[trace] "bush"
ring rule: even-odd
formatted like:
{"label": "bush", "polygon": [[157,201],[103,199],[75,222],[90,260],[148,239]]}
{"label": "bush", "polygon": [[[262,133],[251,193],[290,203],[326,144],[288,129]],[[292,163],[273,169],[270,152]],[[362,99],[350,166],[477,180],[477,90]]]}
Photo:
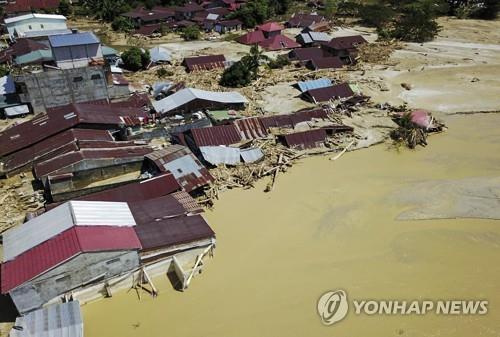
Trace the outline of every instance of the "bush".
{"label": "bush", "polygon": [[5,65],[0,65],[0,77],[3,77],[10,74],[10,69]]}
{"label": "bush", "polygon": [[360,6],[359,11],[359,15],[364,23],[369,26],[371,26],[379,28],[383,27],[393,19],[395,15],[395,13],[393,9],[383,4],[373,3],[375,4],[371,4]]}
{"label": "bush", "polygon": [[271,60],[268,62],[268,66],[272,69],[280,69],[286,66],[291,64],[291,63],[289,59],[286,55],[278,55],[275,60]]}
{"label": "bush", "polygon": [[269,5],[267,0],[251,0],[244,6],[239,9],[228,16],[229,19],[234,19],[236,18],[242,21],[243,25],[248,28],[253,28],[257,25],[261,24],[270,17],[270,10]]}
{"label": "bush", "polygon": [[58,10],[59,14],[63,15],[64,16],[69,16],[72,12],[72,8],[68,0],[61,0],[59,4]]}
{"label": "bush", "polygon": [[115,31],[122,32],[126,32],[126,33],[131,31],[135,28],[133,23],[131,19],[121,16],[117,16],[113,21],[111,25],[112,29]]}
{"label": "bush", "polygon": [[156,74],[158,78],[163,78],[168,76],[172,76],[175,74],[170,70],[168,70],[164,68],[160,68],[156,70]]}
{"label": "bush", "polygon": [[391,37],[410,42],[424,42],[432,40],[439,32],[440,28],[435,20],[436,14],[436,2],[432,0],[421,0],[407,5],[402,8],[402,14],[394,24],[394,28],[390,33]]}
{"label": "bush", "polygon": [[194,25],[189,27],[184,28],[181,32],[181,37],[186,41],[191,41],[200,39],[201,35],[200,29],[198,28],[199,27]]}
{"label": "bush", "polygon": [[249,85],[252,82],[253,76],[252,72],[246,64],[240,61],[235,63],[229,68],[225,70],[220,81],[220,85],[227,87],[241,87]]}
{"label": "bush", "polygon": [[123,53],[121,57],[125,68],[132,71],[137,71],[145,68],[149,65],[150,61],[150,56],[148,51],[144,51],[136,47],[132,47]]}

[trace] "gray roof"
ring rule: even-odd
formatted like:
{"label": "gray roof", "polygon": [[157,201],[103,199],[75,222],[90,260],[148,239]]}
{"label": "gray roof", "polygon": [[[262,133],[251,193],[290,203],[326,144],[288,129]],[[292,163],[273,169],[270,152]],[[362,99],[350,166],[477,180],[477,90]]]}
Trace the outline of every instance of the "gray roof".
{"label": "gray roof", "polygon": [[328,87],[332,86],[332,82],[330,79],[324,78],[323,78],[315,80],[298,82],[297,84],[302,92],[305,92],[309,90],[321,88]]}
{"label": "gray roof", "polygon": [[3,245],[4,253],[3,257],[4,261],[12,260],[19,255],[48,240],[68,229],[74,226],[124,226],[129,227],[137,225],[127,204],[123,202],[75,201],[70,201],[26,222],[3,233]]}
{"label": "gray roof", "polygon": [[152,62],[158,62],[163,61],[170,62],[172,59],[171,54],[167,49],[163,47],[158,46],[153,48],[149,49],[150,56]]}
{"label": "gray roof", "polygon": [[236,165],[240,163],[240,148],[235,148],[223,146],[204,146],[199,148],[204,159],[211,164],[214,165],[224,164],[229,165]]}
{"label": "gray roof", "polygon": [[16,92],[14,80],[13,80],[12,76],[8,75],[1,77],[0,78],[0,95],[2,95],[11,94]]}
{"label": "gray roof", "polygon": [[11,337],[83,337],[83,322],[79,301],[72,301],[67,303],[55,304],[49,306],[29,313],[16,319],[15,326],[22,328],[22,330],[12,329],[9,335]]}
{"label": "gray roof", "polygon": [[332,38],[327,34],[323,32],[310,32],[306,33],[302,33],[298,35],[303,39],[304,43],[321,42],[329,42]]}
{"label": "gray roof", "polygon": [[153,102],[153,105],[156,111],[162,113],[166,113],[170,111],[175,110],[192,101],[197,99],[221,103],[232,104],[236,104],[240,103],[243,104],[247,103],[247,99],[244,96],[237,92],[213,92],[190,88],[186,88],[180,91],[159,101]]}
{"label": "gray roof", "polygon": [[51,30],[47,30],[29,31],[24,32],[23,34],[25,38],[30,38],[47,36],[56,35],[60,35],[71,34],[72,32],[71,30],[67,29],[55,29]]}
{"label": "gray roof", "polygon": [[249,148],[251,149],[247,149],[241,150],[241,156],[244,162],[247,163],[251,163],[256,162],[263,158],[264,154],[260,148]]}
{"label": "gray roof", "polygon": [[95,44],[101,43],[100,41],[93,32],[80,32],[82,33],[67,34],[59,35],[55,35],[49,36],[49,41],[51,46],[55,48],[60,47],[80,45]]}

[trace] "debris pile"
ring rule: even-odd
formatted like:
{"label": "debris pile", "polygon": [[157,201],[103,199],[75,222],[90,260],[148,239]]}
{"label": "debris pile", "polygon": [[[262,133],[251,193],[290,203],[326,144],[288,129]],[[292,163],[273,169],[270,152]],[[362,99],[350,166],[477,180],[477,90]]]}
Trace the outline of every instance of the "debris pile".
{"label": "debris pile", "polygon": [[405,111],[396,113],[393,117],[394,121],[399,127],[391,131],[390,135],[396,145],[405,144],[408,148],[413,149],[418,145],[425,147],[427,144],[427,134],[441,132],[445,129],[444,123],[435,119],[429,112],[422,110],[416,110],[411,112]]}

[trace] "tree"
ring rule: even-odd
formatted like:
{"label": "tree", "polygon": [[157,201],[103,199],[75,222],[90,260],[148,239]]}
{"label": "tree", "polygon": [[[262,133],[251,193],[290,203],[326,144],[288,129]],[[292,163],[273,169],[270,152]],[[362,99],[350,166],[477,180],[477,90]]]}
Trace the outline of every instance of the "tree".
{"label": "tree", "polygon": [[449,10],[449,15],[454,15],[460,18],[469,18],[490,19],[494,19],[497,17],[500,5],[498,0],[448,0]]}
{"label": "tree", "polygon": [[72,10],[71,6],[68,0],[61,0],[59,4],[58,10],[60,14],[64,16],[68,16],[71,14]]}
{"label": "tree", "polygon": [[251,49],[249,54],[245,55],[242,59],[234,64],[229,68],[225,70],[222,76],[220,83],[221,85],[229,87],[240,87],[249,85],[252,81],[258,78],[258,70],[260,65],[262,61],[269,59],[262,52],[257,45],[253,45]]}
{"label": "tree", "polygon": [[261,24],[270,17],[270,13],[269,4],[267,0],[250,0],[247,4],[239,9],[228,16],[229,19],[234,19],[236,18],[242,21],[243,25],[248,28],[252,28],[257,25]]}
{"label": "tree", "polygon": [[399,18],[394,24],[394,29],[389,33],[393,37],[404,41],[417,42],[424,42],[432,40],[439,32],[440,28],[435,19],[438,12],[438,2],[431,0],[418,0],[405,5],[402,9],[402,13]]}
{"label": "tree", "polygon": [[270,60],[268,63],[269,68],[274,69],[281,69],[286,66],[291,64],[290,59],[285,55],[278,55],[275,60]]}
{"label": "tree", "polygon": [[325,3],[325,16],[329,19],[333,19],[334,15],[337,13],[338,5],[338,0],[326,0]]}
{"label": "tree", "polygon": [[111,22],[119,15],[129,10],[130,10],[130,5],[124,0],[84,0],[83,5],[98,19],[106,21]]}
{"label": "tree", "polygon": [[184,28],[181,32],[181,37],[186,41],[191,41],[200,39],[201,33],[200,29],[195,25]]}
{"label": "tree", "polygon": [[133,71],[137,71],[146,68],[150,63],[151,59],[148,51],[144,51],[137,47],[132,47],[122,53],[121,58],[123,62],[126,69]]}
{"label": "tree", "polygon": [[134,28],[134,24],[131,19],[123,16],[117,16],[113,21],[111,25],[111,26],[114,31],[123,32],[127,33],[128,32],[132,31]]}
{"label": "tree", "polygon": [[377,28],[381,28],[388,24],[388,23],[392,21],[395,15],[395,11],[389,6],[385,4],[381,3],[373,3],[371,4],[361,5],[359,8],[359,15],[364,23],[369,26],[372,26]]}

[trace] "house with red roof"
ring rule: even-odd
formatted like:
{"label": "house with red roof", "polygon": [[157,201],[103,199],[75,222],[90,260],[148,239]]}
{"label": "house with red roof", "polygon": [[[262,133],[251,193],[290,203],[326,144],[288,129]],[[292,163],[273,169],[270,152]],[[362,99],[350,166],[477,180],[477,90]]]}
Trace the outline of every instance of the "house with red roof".
{"label": "house with red roof", "polygon": [[240,37],[238,40],[241,44],[253,45],[257,44],[264,49],[271,51],[281,50],[286,49],[292,49],[300,47],[300,44],[293,40],[282,34],[283,26],[278,23],[274,22],[269,22],[262,25],[256,27],[256,30],[248,33]]}
{"label": "house with red roof", "polygon": [[24,313],[39,308],[50,301],[90,284],[104,283],[116,277],[130,272],[138,268],[140,263],[138,252],[142,247],[134,228],[136,223],[127,203],[73,201],[61,205],[21,225],[3,233],[4,261],[1,266],[1,294],[9,294],[19,312]]}

